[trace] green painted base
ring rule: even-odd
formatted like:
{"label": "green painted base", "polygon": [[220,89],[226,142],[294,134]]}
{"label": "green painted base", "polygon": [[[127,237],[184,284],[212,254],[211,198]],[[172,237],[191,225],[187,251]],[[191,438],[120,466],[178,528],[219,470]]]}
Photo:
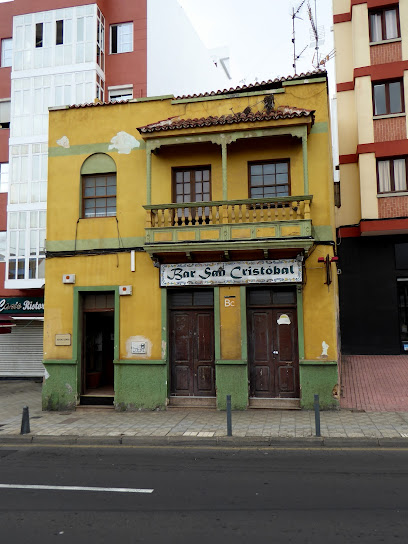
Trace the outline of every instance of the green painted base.
{"label": "green painted base", "polygon": [[63,364],[59,365],[54,363],[49,365],[44,360],[44,364],[49,376],[44,382],[42,389],[42,410],[55,411],[75,410],[77,401],[76,376],[76,364]]}
{"label": "green painted base", "polygon": [[231,394],[231,406],[233,410],[246,410],[248,406],[248,371],[246,365],[221,364],[217,364],[216,367],[217,410],[226,410],[226,396]]}
{"label": "green painted base", "polygon": [[164,365],[150,365],[146,364],[142,365],[115,364],[115,397],[114,402],[116,410],[125,411],[166,409],[167,399],[167,367]]}
{"label": "green painted base", "polygon": [[339,408],[338,373],[338,368],[337,364],[332,364],[319,363],[313,364],[309,361],[304,365],[300,364],[301,403],[301,407],[305,409],[313,409],[314,399],[315,394],[319,395],[320,408],[324,410]]}

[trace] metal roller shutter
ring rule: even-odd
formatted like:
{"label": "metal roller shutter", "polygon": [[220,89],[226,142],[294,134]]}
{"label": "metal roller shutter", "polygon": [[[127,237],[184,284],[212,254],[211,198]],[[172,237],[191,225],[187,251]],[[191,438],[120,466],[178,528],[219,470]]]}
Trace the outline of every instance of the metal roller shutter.
{"label": "metal roller shutter", "polygon": [[0,377],[43,377],[45,369],[43,365],[43,321],[23,321],[15,320],[16,327],[13,326],[11,334],[4,334],[0,335]]}

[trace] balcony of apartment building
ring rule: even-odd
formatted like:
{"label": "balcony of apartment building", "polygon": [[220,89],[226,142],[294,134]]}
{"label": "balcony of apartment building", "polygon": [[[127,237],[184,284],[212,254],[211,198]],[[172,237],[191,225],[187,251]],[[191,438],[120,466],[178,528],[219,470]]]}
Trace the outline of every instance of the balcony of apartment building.
{"label": "balcony of apartment building", "polygon": [[172,118],[138,128],[146,144],[147,168],[147,199],[144,249],[154,258],[162,262],[171,262],[175,259],[197,260],[210,258],[214,260],[252,258],[289,257],[308,252],[313,245],[312,226],[312,197],[309,193],[307,140],[314,118],[314,111],[285,107],[276,110],[248,111],[226,116],[191,119]]}

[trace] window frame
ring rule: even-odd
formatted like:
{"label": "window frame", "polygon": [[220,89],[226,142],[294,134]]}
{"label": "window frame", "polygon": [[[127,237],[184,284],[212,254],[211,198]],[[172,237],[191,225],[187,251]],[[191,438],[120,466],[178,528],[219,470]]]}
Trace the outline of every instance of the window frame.
{"label": "window frame", "polygon": [[[210,202],[212,199],[212,184],[211,167],[210,163],[205,165],[184,166],[178,167],[172,167],[172,203],[179,204],[176,199],[177,199],[176,184],[176,173],[179,172],[188,172],[186,171],[195,172],[201,170],[209,170],[209,184]],[[194,182],[190,178],[190,191],[193,189],[193,192],[190,192],[190,195],[195,194],[195,179]],[[187,203],[198,202],[192,199]],[[182,208],[182,204],[184,204],[187,202],[180,202]],[[207,202],[206,200],[202,202]]]}
{"label": "window frame", "polygon": [[[376,163],[377,190],[377,194],[382,195],[405,193],[408,192],[408,155],[401,156],[385,157],[377,158]],[[405,189],[399,190],[395,190],[394,161],[405,159],[405,182],[406,184]],[[391,187],[389,191],[380,191],[380,179],[379,168],[378,166],[380,161],[390,161],[390,185]]]}
{"label": "window frame", "polygon": [[[291,177],[290,162],[290,158],[283,159],[277,159],[254,161],[248,161],[248,198],[252,199],[275,198],[284,198],[291,195]],[[263,165],[272,164],[282,164],[285,163],[288,165],[288,179],[287,183],[288,189],[288,194],[283,196],[265,197],[266,196],[258,197],[253,197],[251,194],[251,188],[261,187],[265,187],[265,184],[258,186],[252,186],[251,181],[251,166]],[[275,182],[274,186],[279,186],[284,184],[276,184]],[[268,187],[274,185],[266,185]],[[262,174],[263,177],[266,174]]]}
{"label": "window frame", "polygon": [[[128,21],[126,22],[118,23],[110,25],[110,35],[109,54],[119,54],[133,52],[134,50],[134,26],[133,21]],[[118,32],[116,32],[116,38],[115,36],[116,44],[116,51],[113,51],[113,42],[114,44],[113,35],[113,30],[114,28],[118,29],[127,25],[131,25],[131,46],[130,50],[123,51],[119,51],[118,42]]]}
{"label": "window frame", "polygon": [[[82,187],[81,196],[81,217],[84,219],[95,219],[111,217],[116,217],[117,213],[117,172],[108,172],[106,173],[99,173],[81,174],[81,183]],[[86,179],[95,178],[105,178],[105,180],[110,177],[115,177],[115,194],[108,194],[107,192],[103,195],[85,196],[86,184]],[[103,199],[115,198],[115,214],[107,214],[107,203],[105,203],[105,207],[100,209],[105,209],[105,215],[86,215],[85,208],[85,203],[87,200],[94,199],[94,200]],[[97,205],[93,208],[96,214]],[[107,181],[106,182],[105,187],[108,188]]]}
{"label": "window frame", "polygon": [[[376,81],[372,83],[372,100],[373,116],[377,117],[385,115],[397,115],[405,112],[404,91],[404,86],[403,81],[400,77],[396,79],[383,81]],[[391,107],[390,102],[390,95],[389,88],[390,84],[396,83],[398,82],[400,86],[400,95],[401,111],[395,112],[390,111]],[[385,85],[385,97],[386,113],[375,113],[375,96],[374,87],[384,85]]]}
{"label": "window frame", "polygon": [[[12,67],[13,49],[13,39],[11,38],[2,38],[1,41],[1,52],[0,67]],[[5,51],[7,51],[7,53],[11,52],[10,63],[5,63],[7,57]],[[9,45],[10,43],[12,47],[5,47],[5,44]]]}
{"label": "window frame", "polygon": [[[401,32],[400,21],[399,8],[398,3],[394,5],[382,8],[369,10],[368,18],[369,22],[369,37],[370,43],[378,43],[384,41],[388,41],[402,38],[401,37]],[[397,32],[398,36],[391,38],[386,38],[386,17],[385,15],[387,11],[393,11],[396,10],[396,20]],[[372,38],[372,29],[371,16],[374,15],[381,15],[381,32],[382,36],[380,41],[374,41]]]}
{"label": "window frame", "polygon": [[56,20],[55,28],[56,32],[56,37],[55,41],[56,45],[63,45],[64,43],[64,20],[62,19],[60,20]]}
{"label": "window frame", "polygon": [[35,24],[35,48],[42,48],[44,44],[44,24],[41,22],[39,22]]}

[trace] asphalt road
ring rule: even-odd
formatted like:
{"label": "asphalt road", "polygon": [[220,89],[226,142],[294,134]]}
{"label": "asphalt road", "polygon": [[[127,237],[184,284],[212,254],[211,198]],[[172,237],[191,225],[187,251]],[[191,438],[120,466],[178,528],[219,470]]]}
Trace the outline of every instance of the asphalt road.
{"label": "asphalt road", "polygon": [[[248,449],[141,447],[55,447],[20,445],[13,447],[0,446],[0,543],[45,544],[49,542],[104,543],[245,543],[260,539],[269,543],[391,543],[408,541],[408,450],[367,450]],[[145,493],[112,491],[62,490],[60,486],[141,489],[154,491]],[[3,484],[57,486],[57,489],[5,488]]]}

